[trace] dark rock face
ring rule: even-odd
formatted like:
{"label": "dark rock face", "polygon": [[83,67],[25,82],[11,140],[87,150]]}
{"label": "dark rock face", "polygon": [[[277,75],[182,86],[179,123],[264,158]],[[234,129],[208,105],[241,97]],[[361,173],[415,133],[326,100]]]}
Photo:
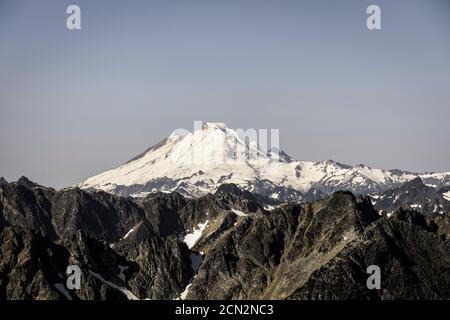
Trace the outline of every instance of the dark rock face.
{"label": "dark rock face", "polygon": [[[314,272],[304,286],[294,291],[288,298],[292,299],[448,299],[450,292],[449,243],[441,241],[434,234],[423,229],[419,226],[394,218],[383,218],[368,227],[358,240],[347,247],[329,262]],[[365,284],[367,277],[366,268],[371,265],[378,265],[381,271],[381,290],[368,290]]]}
{"label": "dark rock face", "polygon": [[437,191],[441,194],[445,194],[444,193],[450,192],[450,186],[446,186],[446,187],[441,188]]}
{"label": "dark rock face", "polygon": [[103,240],[108,242],[112,242],[124,236],[129,230],[142,221],[144,214],[142,210],[130,199],[113,196],[104,192],[98,192],[94,191],[90,193],[75,188],[56,192],[52,200],[52,209],[53,217],[52,222],[57,233],[60,237],[64,234],[73,234],[79,230],[83,230],[86,234],[99,240]]}
{"label": "dark rock face", "polygon": [[446,214],[436,216],[433,218],[433,222],[437,225],[437,232],[438,236],[440,236],[442,240],[446,241],[450,240],[450,212],[444,213]]}
{"label": "dark rock face", "polygon": [[[98,191],[85,191],[75,188],[56,191],[22,179],[21,183],[3,183],[0,187],[0,299],[66,299],[79,300],[114,299],[174,299],[184,297],[197,299],[450,299],[450,293],[450,218],[448,214],[424,215],[417,211],[399,208],[391,217],[377,214],[368,197],[355,196],[348,192],[338,192],[312,203],[296,204],[278,204],[272,211],[266,211],[267,199],[231,185],[222,185],[215,194],[196,199],[188,199],[177,193],[155,193],[139,199],[120,197]],[[77,264],[82,272],[82,287],[78,290],[68,290],[66,284],[66,267]],[[379,265],[381,273],[381,290],[368,290],[366,268],[371,265]],[[187,241],[188,236],[196,240]]]}
{"label": "dark rock face", "polygon": [[191,267],[190,252],[186,245],[178,240],[176,236],[166,237],[168,238],[147,237],[142,241],[138,241],[139,235],[131,239],[120,243],[113,248],[117,252],[133,262],[135,268],[129,269],[134,272],[129,279],[128,284],[134,294],[141,298],[156,299],[173,299],[178,298],[180,294],[186,286],[193,275],[194,271]]}
{"label": "dark rock face", "polygon": [[217,299],[258,299],[262,298],[277,299],[287,298],[292,290],[303,284],[314,270],[337,254],[349,242],[364,230],[367,225],[380,217],[372,208],[366,199],[356,199],[349,193],[340,192],[316,203],[301,205],[287,205],[267,213],[251,214],[238,223],[235,228],[216,241],[213,245],[197,248],[206,253],[204,261],[191,287],[189,298],[200,299],[210,298]]}
{"label": "dark rock face", "polygon": [[[65,299],[76,300],[83,299],[87,300],[102,299],[124,299],[123,295],[91,276],[89,270],[96,267],[84,262],[90,255],[83,255],[82,259],[77,260],[68,249],[60,244],[51,242],[35,231],[22,229],[18,227],[5,227],[0,232],[0,298],[16,300],[48,300]],[[83,271],[83,285],[80,290],[68,292],[64,286],[65,280],[64,276],[67,266],[71,264],[77,264]],[[81,244],[78,242],[71,243],[72,248]],[[101,264],[111,259],[99,260]],[[96,258],[105,259],[101,255]],[[83,253],[92,253],[86,251]],[[85,243],[82,248],[86,247]]]}
{"label": "dark rock face", "polygon": [[328,195],[323,192],[317,189],[312,188],[309,190],[303,196],[303,202],[312,202],[317,201],[321,199],[326,197]]}
{"label": "dark rock face", "polygon": [[[211,298],[220,299],[258,299],[262,298],[283,299],[447,299],[450,294],[450,249],[448,241],[443,241],[436,232],[436,224],[419,213],[404,211],[390,218],[381,218],[372,208],[367,198],[357,198],[345,193],[337,193],[317,203],[295,206],[288,206],[272,211],[270,215],[251,215],[239,224],[234,230],[212,245],[198,248],[206,253],[204,261],[191,287],[188,298],[199,299]],[[382,289],[373,291],[366,287],[367,274],[366,270],[369,265],[378,265],[382,271]]]}
{"label": "dark rock face", "polygon": [[44,238],[38,233],[16,227],[5,227],[0,232],[0,299],[28,300],[33,299],[61,299],[63,298],[53,284],[59,282],[58,274],[63,268],[67,259],[67,255],[64,249],[56,245]]}
{"label": "dark rock face", "polygon": [[[165,234],[159,235],[159,226],[165,223],[166,215],[174,197],[180,202],[173,209],[187,212],[188,203],[181,196],[173,195],[165,197],[148,198],[145,203],[149,208],[148,215],[145,211],[145,206],[141,207],[130,199],[115,196],[102,192],[86,192],[76,188],[59,191],[35,186],[28,188],[18,183],[3,185],[0,189],[0,225],[2,236],[14,239],[3,243],[18,242],[23,246],[15,251],[6,246],[1,257],[5,265],[11,265],[11,269],[0,268],[0,289],[5,288],[2,299],[66,299],[68,290],[64,295],[55,285],[64,288],[66,267],[70,265],[78,265],[83,272],[83,285],[81,290],[70,291],[69,295],[70,299],[124,299],[131,296],[138,298],[170,299],[178,297],[193,274],[190,258],[190,252],[185,243],[179,241],[175,235],[184,231],[183,220],[186,224],[188,219],[179,218],[181,227],[167,225]],[[18,256],[25,256],[32,263],[26,272],[37,272],[39,277],[27,277],[24,281],[22,275],[14,275],[21,270],[21,265],[12,265],[10,261],[16,261]],[[46,287],[37,293],[25,287],[35,283]],[[43,265],[32,265],[47,259],[51,261]],[[135,294],[130,295],[127,286],[131,286]],[[155,217],[152,225],[146,216]],[[19,235],[14,236],[16,231],[20,230]],[[32,240],[24,242],[23,238]]]}
{"label": "dark rock face", "polygon": [[0,186],[2,186],[8,184],[8,182],[5,178],[4,180],[4,177],[0,177]]}
{"label": "dark rock face", "polygon": [[53,190],[44,188],[36,187],[30,188],[18,183],[11,183],[0,186],[0,225],[12,225],[37,230],[43,235],[53,240],[56,238],[56,233],[51,223],[51,199],[53,194]]}
{"label": "dark rock face", "polygon": [[28,188],[43,187],[38,184],[28,179],[27,177],[23,176],[22,177],[21,176],[17,182],[17,184],[26,188]]}
{"label": "dark rock face", "polygon": [[236,185],[232,184],[222,184],[215,193],[215,198],[219,200],[223,204],[227,204],[226,207],[247,212],[255,212],[264,210],[262,204],[278,204],[279,202],[274,201],[270,201],[270,199],[251,193],[248,191],[239,189]]}
{"label": "dark rock face", "polygon": [[441,191],[437,191],[435,188],[425,185],[419,177],[415,179],[405,183],[399,187],[385,191],[373,199],[374,207],[381,212],[391,214],[400,209],[400,208],[409,209],[413,209],[426,215],[436,215],[450,212],[450,201],[445,199]]}

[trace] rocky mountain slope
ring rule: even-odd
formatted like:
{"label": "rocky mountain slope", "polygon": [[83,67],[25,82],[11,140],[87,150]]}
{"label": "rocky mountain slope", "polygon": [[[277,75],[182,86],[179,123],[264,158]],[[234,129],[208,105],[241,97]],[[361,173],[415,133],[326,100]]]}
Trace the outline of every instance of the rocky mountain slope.
{"label": "rocky mountain slope", "polygon": [[[449,213],[424,216],[416,211],[400,209],[389,217],[376,211],[368,197],[355,196],[348,192],[337,192],[312,203],[277,203],[229,184],[220,186],[215,193],[196,198],[187,198],[177,193],[154,193],[138,198],[117,196],[103,191],[72,188],[57,190],[22,181],[0,184],[0,299],[245,299],[450,299],[450,272]],[[379,291],[366,289],[367,266],[377,264],[382,270],[382,287]],[[78,265],[83,272],[81,289],[69,290],[66,285],[66,269],[68,265]]]}
{"label": "rocky mountain slope", "polygon": [[435,214],[442,214],[450,211],[450,203],[449,198],[445,197],[446,193],[441,190],[439,191],[432,187],[425,185],[419,177],[415,179],[407,182],[395,188],[387,190],[380,194],[371,195],[372,201],[376,209],[382,213],[385,213],[389,215],[401,208],[409,208],[420,212],[426,215]]}
{"label": "rocky mountain slope", "polygon": [[398,186],[419,176],[426,185],[439,189],[450,185],[450,173],[431,173],[421,174],[398,170],[384,170],[371,168],[364,165],[350,166],[330,160],[321,162],[297,161],[282,152],[264,150],[252,136],[243,136],[242,132],[233,130],[220,123],[204,123],[201,129],[181,136],[175,132],[159,143],[123,165],[83,181],[79,186],[84,189],[94,188],[121,195],[143,196],[153,192],[177,192],[189,197],[198,197],[215,192],[223,183],[233,183],[245,190],[281,201],[313,201],[339,190],[348,190],[356,194],[380,193]]}

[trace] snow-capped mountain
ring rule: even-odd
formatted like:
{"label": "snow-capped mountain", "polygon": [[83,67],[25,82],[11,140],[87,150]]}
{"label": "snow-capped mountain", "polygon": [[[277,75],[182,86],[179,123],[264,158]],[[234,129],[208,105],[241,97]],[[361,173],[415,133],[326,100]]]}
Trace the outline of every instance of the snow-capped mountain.
{"label": "snow-capped mountain", "polygon": [[115,169],[107,171],[86,180],[79,185],[82,188],[94,188],[121,195],[143,196],[153,192],[177,192],[190,197],[196,197],[215,192],[222,183],[233,183],[243,189],[282,201],[310,201],[338,190],[348,190],[358,194],[379,193],[398,186],[419,176],[426,185],[439,189],[450,185],[450,172],[420,174],[404,171],[375,169],[364,165],[350,166],[330,160],[320,162],[302,161],[294,160],[283,152],[278,153],[263,151],[256,141],[250,141],[222,123],[204,123],[201,129],[185,134],[180,134],[176,131],[162,141],[131,160]]}

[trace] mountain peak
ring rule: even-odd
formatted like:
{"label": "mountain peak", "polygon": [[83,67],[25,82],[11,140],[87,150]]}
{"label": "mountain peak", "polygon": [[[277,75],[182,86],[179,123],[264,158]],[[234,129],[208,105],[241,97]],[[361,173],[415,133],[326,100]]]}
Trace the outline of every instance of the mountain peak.
{"label": "mountain peak", "polygon": [[173,141],[180,140],[186,136],[187,134],[187,133],[182,131],[178,129],[174,131],[166,138],[166,140]]}
{"label": "mountain peak", "polygon": [[319,195],[325,195],[340,190],[349,190],[356,194],[378,193],[398,186],[417,177],[422,177],[425,184],[440,187],[450,184],[450,174],[431,174],[427,175],[398,171],[388,171],[377,169],[361,164],[354,167],[330,160],[320,162],[306,161],[297,161],[281,151],[273,148],[268,152],[262,141],[258,141],[259,135],[257,130],[232,129],[219,122],[195,122],[193,131],[182,129],[176,130],[165,139],[142,154],[115,169],[107,171],[86,180],[79,185],[82,188],[93,188],[123,195],[130,195],[141,197],[153,192],[178,192],[184,196],[196,197],[215,192],[223,184],[235,184],[238,188],[262,195],[280,201],[303,201],[309,190],[313,189]]}
{"label": "mountain peak", "polygon": [[204,130],[211,129],[217,129],[224,130],[228,129],[228,128],[225,123],[208,122],[204,122],[202,126],[203,131]]}
{"label": "mountain peak", "polygon": [[19,186],[20,185],[23,186],[27,188],[40,187],[40,185],[28,179],[27,177],[23,176],[19,178],[17,182]]}
{"label": "mountain peak", "polygon": [[8,184],[8,182],[4,177],[0,177],[0,186],[7,184]]}

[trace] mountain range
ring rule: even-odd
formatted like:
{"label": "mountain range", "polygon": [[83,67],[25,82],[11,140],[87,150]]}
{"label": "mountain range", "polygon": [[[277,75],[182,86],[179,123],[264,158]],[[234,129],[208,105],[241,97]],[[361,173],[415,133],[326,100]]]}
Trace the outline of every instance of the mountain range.
{"label": "mountain range", "polygon": [[[13,183],[0,178],[0,299],[104,300],[169,299],[355,299],[359,300],[400,299],[450,299],[450,173],[413,173],[404,171],[374,169],[363,165],[349,166],[331,160],[322,162],[296,161],[283,152],[265,151],[256,143],[219,123],[205,123],[200,130],[182,135],[175,132],[161,142],[119,167],[88,179],[77,185],[59,190],[41,185],[24,177]],[[67,285],[67,267],[77,265],[82,272],[81,288],[72,290]],[[367,268],[376,265],[381,271],[381,288],[374,290],[367,286]]]}
{"label": "mountain range", "polygon": [[120,195],[138,197],[154,192],[177,192],[188,197],[199,197],[216,191],[221,184],[232,183],[244,190],[283,202],[290,201],[303,202],[312,201],[340,190],[348,190],[355,194],[380,194],[385,191],[399,186],[406,182],[419,178],[427,185],[437,190],[450,186],[450,172],[440,173],[413,173],[408,171],[375,169],[364,165],[349,166],[332,160],[317,162],[295,160],[282,151],[278,153],[264,151],[256,141],[247,139],[222,123],[204,123],[201,129],[180,136],[176,131],[159,143],[121,166],[90,178],[80,183],[78,187],[98,189]]}
{"label": "mountain range", "polygon": [[[268,211],[253,194],[230,184],[221,185],[215,193],[197,198],[186,198],[177,193],[153,193],[141,198],[123,197],[101,191],[72,188],[56,191],[21,178],[18,182],[0,184],[0,299],[104,300],[151,299],[437,299],[450,299],[450,213],[425,215],[413,210],[401,208],[388,217],[375,210],[369,197],[340,191],[315,202],[299,204],[284,203]],[[367,266],[376,265],[382,270],[381,290],[370,290],[367,286]],[[81,287],[70,291],[66,284],[68,265],[76,265],[82,270]]]}

